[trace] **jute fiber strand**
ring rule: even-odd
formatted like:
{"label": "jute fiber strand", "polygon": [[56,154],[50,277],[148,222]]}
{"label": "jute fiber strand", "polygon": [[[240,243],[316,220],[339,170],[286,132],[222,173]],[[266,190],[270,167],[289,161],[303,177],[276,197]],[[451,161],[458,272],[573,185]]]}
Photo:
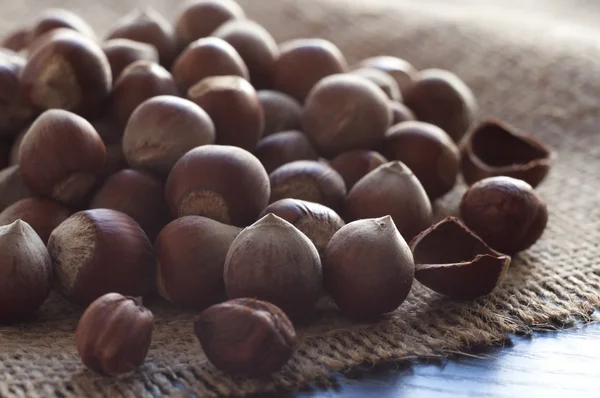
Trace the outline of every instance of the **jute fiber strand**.
{"label": "jute fiber strand", "polygon": [[[11,327],[0,327],[0,397],[150,396],[182,394],[182,390],[201,396],[242,395],[282,389],[293,389],[315,383],[326,387],[333,382],[332,373],[361,365],[408,358],[446,355],[462,351],[475,344],[488,344],[503,340],[509,333],[561,326],[577,320],[590,320],[591,312],[600,305],[600,76],[600,33],[589,23],[600,18],[599,6],[591,0],[566,9],[567,1],[535,1],[461,2],[419,2],[315,0],[242,0],[249,15],[265,25],[279,41],[297,37],[322,37],[332,40],[345,52],[350,62],[380,54],[396,55],[411,61],[417,68],[438,67],[452,70],[465,80],[479,98],[480,118],[495,117],[508,121],[542,139],[556,151],[557,159],[548,179],[538,189],[550,205],[550,222],[543,239],[531,249],[515,258],[504,284],[491,296],[473,302],[461,303],[445,300],[416,283],[407,301],[391,317],[377,324],[351,324],[332,310],[321,311],[313,325],[299,330],[301,345],[288,366],[268,380],[258,381],[232,378],[214,369],[206,360],[192,330],[192,314],[181,313],[160,302],[150,306],[157,318],[152,346],[145,365],[130,377],[115,379],[104,378],[85,370],[78,359],[73,336],[81,310],[54,294],[42,308],[34,322]],[[143,2],[130,0],[68,1],[3,0],[0,4],[0,29],[8,29],[29,20],[41,5],[72,8],[90,21],[101,34],[120,15]],[[435,206],[438,218],[455,212],[464,187],[460,186]],[[171,18],[175,12],[172,1],[147,1]],[[534,12],[541,2],[544,8]]]}

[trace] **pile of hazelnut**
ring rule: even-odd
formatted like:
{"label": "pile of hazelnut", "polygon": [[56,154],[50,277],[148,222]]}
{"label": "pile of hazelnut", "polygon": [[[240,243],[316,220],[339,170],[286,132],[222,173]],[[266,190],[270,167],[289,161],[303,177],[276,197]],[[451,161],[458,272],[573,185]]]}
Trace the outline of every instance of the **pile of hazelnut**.
{"label": "pile of hazelnut", "polygon": [[[104,40],[97,37],[86,21],[66,10],[47,10],[29,25],[5,38],[0,51],[0,163],[0,265],[0,324],[26,321],[43,303],[53,287],[71,302],[87,307],[76,330],[76,345],[85,366],[108,375],[131,372],[144,361],[151,342],[154,315],[140,303],[142,297],[156,292],[181,310],[199,312],[193,327],[208,359],[219,369],[239,376],[262,377],[280,369],[291,358],[296,342],[295,325],[308,322],[318,300],[329,294],[343,315],[360,322],[375,321],[398,308],[408,295],[414,280],[452,299],[465,300],[487,295],[500,283],[514,254],[532,246],[544,232],[548,216],[546,204],[533,188],[542,181],[550,169],[551,153],[541,142],[496,119],[474,124],[476,102],[470,89],[452,72],[434,69],[418,71],[405,61],[392,56],[371,57],[350,68],[337,46],[323,39],[300,39],[278,44],[265,28],[247,19],[241,7],[231,0],[194,0],[183,5],[173,25],[154,10],[135,11],[116,23]],[[451,217],[433,225],[432,202],[453,190],[460,172],[470,186],[460,205],[460,219]]]}

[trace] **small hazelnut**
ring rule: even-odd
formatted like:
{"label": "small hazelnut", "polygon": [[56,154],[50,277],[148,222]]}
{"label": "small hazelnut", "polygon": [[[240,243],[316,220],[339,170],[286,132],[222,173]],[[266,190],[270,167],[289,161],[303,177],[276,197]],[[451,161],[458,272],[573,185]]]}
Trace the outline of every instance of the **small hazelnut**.
{"label": "small hazelnut", "polygon": [[387,73],[395,80],[402,94],[405,95],[408,89],[418,78],[418,71],[409,63],[403,59],[391,56],[377,56],[363,60],[359,65],[361,67],[374,68]]}
{"label": "small hazelnut", "polygon": [[0,42],[0,47],[2,48],[11,50],[17,52],[24,50],[28,47],[30,39],[30,35],[31,31],[28,27],[22,27],[8,33]]}
{"label": "small hazelnut", "polygon": [[303,103],[311,90],[319,81],[327,76],[346,72],[348,68],[345,58],[339,49],[331,42],[320,39],[297,39],[280,44],[280,55],[275,65],[273,76],[273,88],[288,95]]}
{"label": "small hazelnut", "polygon": [[160,63],[164,68],[169,68],[179,52],[179,45],[177,41],[173,27],[160,13],[150,7],[146,7],[142,9],[136,9],[120,19],[112,29],[106,38],[107,40],[119,38],[122,38],[149,44],[154,46],[158,52]]}
{"label": "small hazelnut", "polygon": [[194,41],[208,36],[216,30],[220,26],[229,20],[245,18],[245,14],[241,6],[233,0],[190,0],[183,3],[176,18],[175,27],[177,35],[181,45],[185,46]]}
{"label": "small hazelnut", "polygon": [[239,234],[230,247],[225,262],[224,276],[226,292],[230,299],[252,297],[268,301],[278,306],[291,318],[302,319],[311,313],[322,289],[322,272],[319,254],[314,244],[301,232],[290,223],[272,214],[268,214]]}
{"label": "small hazelnut", "polygon": [[0,171],[0,212],[19,200],[33,196],[33,194],[23,179],[21,173],[19,165],[14,165]]}
{"label": "small hazelnut", "polygon": [[386,158],[377,152],[369,150],[355,150],[353,151],[345,152],[332,159],[330,163],[331,167],[337,171],[341,175],[345,182],[348,191],[361,179],[373,170],[388,162]]}
{"label": "small hazelnut", "polygon": [[30,121],[35,116],[36,112],[33,106],[21,92],[20,77],[25,64],[25,60],[18,56],[0,56],[0,137],[6,136],[11,137],[17,135]]}
{"label": "small hazelnut", "polygon": [[54,109],[45,112],[35,121],[26,134],[21,144],[19,164],[23,178],[27,184],[34,192],[70,206],[77,206],[92,189],[103,169],[105,158],[105,147],[100,137],[90,123],[81,117],[67,111]]}
{"label": "small hazelnut", "polygon": [[389,105],[392,110],[393,118],[392,126],[406,121],[411,121],[416,120],[414,113],[405,105],[401,103],[394,101],[389,101]]}
{"label": "small hazelnut", "polygon": [[238,76],[248,79],[249,75],[248,70],[242,59],[233,46],[220,38],[210,37],[197,40],[189,44],[177,58],[172,67],[171,72],[180,89],[184,92],[197,83],[210,76],[222,76],[231,75]]}
{"label": "small hazelnut", "polygon": [[431,200],[439,198],[452,190],[456,183],[460,167],[460,156],[458,148],[450,136],[437,126],[428,123],[413,121],[409,121],[392,126],[386,134],[383,146],[383,153],[388,159],[393,161],[398,160],[403,162],[417,177]]}
{"label": "small hazelnut", "polygon": [[374,170],[358,181],[347,195],[344,208],[346,221],[379,217],[391,215],[397,228],[405,239],[409,241],[419,233],[431,226],[433,220],[431,203],[423,187],[417,178],[408,167],[401,162],[396,161],[387,163]]}
{"label": "small hazelnut", "polygon": [[509,177],[500,176],[488,178],[475,183],[463,196],[460,206],[461,217],[466,225],[482,238],[492,248],[501,252],[511,255],[529,248],[541,237],[546,227],[548,219],[548,211],[546,203],[534,190],[530,185],[523,181]]}
{"label": "small hazelnut", "polygon": [[106,41],[102,44],[102,48],[108,60],[111,67],[112,76],[114,82],[118,79],[122,71],[129,65],[137,61],[147,61],[157,63],[159,62],[158,52],[154,46],[150,44],[127,39],[114,39]]}
{"label": "small hazelnut", "polygon": [[255,90],[249,82],[238,76],[212,76],[204,79],[190,88],[188,92],[188,98],[194,102],[207,112],[214,123],[216,131],[216,144],[237,146],[247,150],[253,150],[262,135],[264,124],[264,116]]}
{"label": "small hazelnut", "polygon": [[403,303],[410,291],[413,282],[415,269],[412,254],[408,245],[399,232],[390,216],[380,218],[355,221],[343,227],[333,236],[326,249],[323,258],[323,272],[325,289],[329,292],[341,311],[347,316],[360,321],[377,319],[381,315],[394,311]]}
{"label": "small hazelnut", "polygon": [[152,245],[139,225],[130,217],[118,211],[106,209],[94,209],[75,213],[53,231],[48,242],[48,250],[51,257],[59,291],[69,300],[80,305],[86,305],[108,292],[116,292],[136,296],[141,296],[149,292],[153,285],[154,265]]}
{"label": "small hazelnut", "polygon": [[262,90],[257,93],[263,110],[265,122],[264,131],[264,137],[278,132],[294,130],[299,130],[301,126],[302,105],[293,98],[285,94],[279,92],[266,90]]}
{"label": "small hazelnut", "polygon": [[169,175],[166,186],[166,197],[172,216],[176,218],[191,215],[198,215],[210,218],[222,223],[242,227],[251,224],[268,204],[270,192],[269,177],[259,160],[250,153],[240,148],[229,146],[205,145],[191,150],[182,157],[175,165]]}
{"label": "small hazelnut", "polygon": [[152,243],[160,231],[168,222],[168,212],[164,196],[164,185],[162,181],[151,175],[131,169],[126,169],[118,172],[109,177],[91,201],[90,209],[104,208],[120,211],[135,220],[146,233]]}
{"label": "small hazelnut", "polygon": [[346,151],[357,149],[368,149],[378,146],[383,140],[386,130],[390,127],[392,120],[392,113],[385,95],[375,84],[364,78],[349,74],[341,74],[324,78],[316,85],[307,98],[302,118],[303,129],[319,153],[326,157],[332,157]]}
{"label": "small hazelnut", "polygon": [[376,84],[379,88],[383,90],[390,100],[400,102],[398,101],[402,101],[402,96],[397,83],[392,76],[387,73],[375,68],[371,68],[363,67],[364,68],[355,69],[350,73],[364,78]]}
{"label": "small hazelnut", "polygon": [[121,143],[120,142],[106,145],[106,155],[104,167],[102,174],[101,172],[100,180],[103,182],[108,178],[114,174],[129,167],[128,163],[124,155]]}
{"label": "small hazelnut", "polygon": [[455,142],[459,142],[467,131],[474,119],[477,109],[477,104],[473,93],[461,79],[452,73],[444,70],[434,69],[428,69],[420,72],[416,81],[407,91],[404,97],[404,102],[415,114],[418,120],[436,125],[441,128],[452,137]]}
{"label": "small hazelnut", "polygon": [[321,256],[324,253],[325,249],[331,238],[345,223],[337,213],[331,209],[320,204],[301,200],[288,198],[277,201],[271,204],[264,210],[259,218],[261,218],[271,213],[290,223],[306,235],[313,243]]}
{"label": "small hazelnut", "polygon": [[260,140],[253,152],[263,165],[269,174],[276,169],[288,163],[299,160],[317,160],[318,156],[311,144],[303,133],[299,131],[286,131],[270,135]]}
{"label": "small hazelnut", "polygon": [[65,220],[69,217],[71,213],[69,209],[57,203],[41,198],[25,198],[9,206],[0,213],[0,225],[7,225],[12,223],[19,219],[29,224],[35,231],[44,243],[46,244],[52,231]]}
{"label": "small hazelnut", "polygon": [[265,377],[279,370],[291,357],[297,343],[296,333],[293,325],[283,311],[276,306],[267,302],[244,298],[230,301],[212,306],[201,313],[194,321],[194,330],[208,359],[216,368],[231,374],[252,377]]}
{"label": "small hazelnut", "polygon": [[160,176],[167,176],[177,161],[187,152],[195,147],[215,143],[215,127],[208,114],[201,108],[192,102],[185,99],[172,96],[158,96],[145,101],[133,112],[125,129],[123,140],[123,150],[130,165],[134,168],[148,171]]}
{"label": "small hazelnut", "polygon": [[95,300],[84,312],[77,327],[75,339],[77,348],[83,364],[90,369],[96,372],[107,375],[117,375],[131,372],[143,363],[150,347],[154,323],[154,317],[151,311],[143,306],[140,298],[126,297],[117,293],[109,293]]}
{"label": "small hazelnut", "polygon": [[195,216],[186,216],[178,219],[168,224],[159,234],[154,246],[157,260],[157,284],[162,297],[181,308],[189,310],[202,310],[211,305],[221,302],[225,296],[225,289],[223,276],[225,260],[229,248],[241,230],[236,227],[226,225],[208,218]]}
{"label": "small hazelnut", "polygon": [[510,264],[511,258],[495,251],[457,219],[453,217],[449,217],[421,233],[411,243],[416,269],[415,277],[420,283],[439,293],[457,299],[472,299],[489,294],[493,291],[502,280]]}
{"label": "small hazelnut", "polygon": [[49,294],[52,287],[52,268],[49,254],[44,244],[33,229],[25,221],[15,220],[12,224],[0,227],[0,280],[2,284],[0,291],[0,324],[4,324],[17,322],[29,316],[41,306]]}
{"label": "small hazelnut", "polygon": [[96,35],[91,27],[86,21],[76,14],[66,9],[51,8],[43,11],[34,22],[29,35],[29,41],[31,42],[47,33],[56,29],[63,28],[70,29],[91,39],[95,39]]}
{"label": "small hazelnut", "polygon": [[472,128],[461,143],[461,165],[463,177],[469,185],[486,178],[496,176],[507,176],[523,180],[535,187],[545,179],[551,167],[552,153],[544,144],[535,138],[526,134],[507,124],[496,120],[488,120]]}
{"label": "small hazelnut", "polygon": [[173,78],[169,72],[161,66],[149,61],[137,61],[125,68],[125,69],[115,83],[111,95],[111,111],[113,119],[118,127],[122,129],[126,126],[129,119],[134,110],[144,101],[151,98],[162,95],[170,95],[175,96],[179,93]]}
{"label": "small hazelnut", "polygon": [[343,178],[331,167],[323,163],[316,161],[301,160],[289,163],[282,166],[277,169],[270,174],[271,192],[270,203],[287,198],[299,199],[322,204],[336,211],[341,210],[347,191]]}
{"label": "small hazelnut", "polygon": [[279,48],[275,40],[267,30],[256,22],[248,20],[231,20],[218,28],[211,36],[223,39],[234,47],[248,68],[251,83],[256,89],[269,88],[272,84],[272,78],[276,60],[279,56]]}

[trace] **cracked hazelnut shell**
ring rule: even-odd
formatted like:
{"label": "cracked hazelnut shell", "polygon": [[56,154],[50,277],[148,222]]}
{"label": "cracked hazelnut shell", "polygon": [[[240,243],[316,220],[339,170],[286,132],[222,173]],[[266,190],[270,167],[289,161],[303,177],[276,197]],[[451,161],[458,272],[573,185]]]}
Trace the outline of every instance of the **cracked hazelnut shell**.
{"label": "cracked hazelnut shell", "polygon": [[260,140],[253,151],[254,155],[260,160],[269,174],[283,165],[299,160],[318,160],[318,155],[307,138],[301,131],[286,131],[270,135]]}
{"label": "cracked hazelnut shell", "polygon": [[70,216],[71,212],[68,208],[49,200],[41,198],[26,198],[20,200],[9,206],[0,213],[0,225],[8,225],[20,219],[30,225],[38,235],[45,245],[46,244],[52,231],[65,220]]}
{"label": "cracked hazelnut shell", "polygon": [[331,160],[330,165],[334,169],[341,175],[345,182],[347,189],[349,190],[361,179],[370,172],[380,166],[388,162],[388,160],[382,155],[374,151],[366,150],[355,150],[340,154]]}
{"label": "cracked hazelnut shell", "polygon": [[150,44],[122,38],[108,40],[102,44],[102,48],[109,62],[114,82],[118,79],[122,71],[131,64],[137,61],[147,61],[156,63],[160,62],[158,52],[154,46]]}
{"label": "cracked hazelnut shell", "polygon": [[276,91],[266,90],[259,90],[257,94],[262,107],[265,121],[263,136],[267,136],[279,132],[296,130],[300,130],[301,126],[302,105],[290,96]]}

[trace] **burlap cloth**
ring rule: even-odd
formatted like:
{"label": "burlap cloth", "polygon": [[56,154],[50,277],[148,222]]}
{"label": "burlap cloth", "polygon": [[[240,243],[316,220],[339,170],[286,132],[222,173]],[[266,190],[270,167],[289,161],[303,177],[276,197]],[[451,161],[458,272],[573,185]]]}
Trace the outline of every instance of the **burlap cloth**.
{"label": "burlap cloth", "polygon": [[[589,321],[592,310],[600,305],[600,176],[600,32],[594,25],[600,18],[599,6],[594,0],[582,1],[489,0],[484,2],[430,1],[398,4],[394,1],[288,0],[242,0],[250,16],[266,25],[279,40],[297,37],[321,36],[336,42],[352,62],[368,56],[391,54],[405,58],[419,68],[438,67],[450,69],[462,77],[475,92],[481,107],[480,117],[500,117],[540,137],[559,154],[549,179],[538,189],[549,203],[551,215],[547,231],[539,244],[516,258],[506,280],[493,296],[470,303],[455,303],[443,300],[416,283],[409,298],[391,318],[375,325],[353,325],[332,312],[321,313],[314,324],[299,331],[301,344],[290,364],[267,381],[235,379],[216,371],[206,360],[192,331],[191,314],[181,314],[160,303],[150,306],[157,316],[152,346],[145,365],[132,376],[120,379],[103,378],[85,370],[78,359],[73,336],[81,310],[54,296],[41,308],[37,321],[15,327],[0,327],[0,396],[136,396],[179,395],[183,389],[201,396],[239,395],[299,387],[314,383],[326,386],[332,382],[332,371],[343,371],[359,365],[406,358],[446,355],[462,351],[472,345],[498,342],[512,332],[526,332],[536,328],[552,328],[578,320]],[[130,0],[90,1],[66,1],[5,0],[0,3],[0,31],[29,20],[42,5],[70,7],[88,19],[100,32],[131,7],[147,2]],[[458,188],[437,206],[439,216],[452,212],[464,188]],[[168,16],[173,16],[173,4],[166,0],[149,1]]]}

